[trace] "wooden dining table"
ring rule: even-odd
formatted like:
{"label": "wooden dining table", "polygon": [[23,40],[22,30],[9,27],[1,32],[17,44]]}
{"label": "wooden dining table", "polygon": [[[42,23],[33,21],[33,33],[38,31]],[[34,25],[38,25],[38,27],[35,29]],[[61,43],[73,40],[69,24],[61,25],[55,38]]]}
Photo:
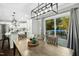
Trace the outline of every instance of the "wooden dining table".
{"label": "wooden dining table", "polygon": [[19,54],[19,55],[24,56],[72,56],[73,54],[73,50],[72,49],[60,46],[56,46],[48,44],[46,42],[39,40],[39,45],[35,47],[28,47],[28,43],[29,39],[27,38],[20,40],[19,39],[13,40],[14,46],[14,56],[16,52],[16,48],[18,50]]}

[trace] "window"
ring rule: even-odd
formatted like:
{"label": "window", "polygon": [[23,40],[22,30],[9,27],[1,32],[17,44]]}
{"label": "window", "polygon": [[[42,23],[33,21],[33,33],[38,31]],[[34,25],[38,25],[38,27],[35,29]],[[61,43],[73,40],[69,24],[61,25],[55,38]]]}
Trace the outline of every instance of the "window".
{"label": "window", "polygon": [[[69,23],[69,15],[67,16],[63,16],[53,19],[47,19],[46,22],[46,34],[51,35],[55,35],[55,31],[53,30],[56,30],[56,35],[58,38],[58,45],[62,46],[67,47],[67,35]],[[54,21],[55,20],[57,21]]]}

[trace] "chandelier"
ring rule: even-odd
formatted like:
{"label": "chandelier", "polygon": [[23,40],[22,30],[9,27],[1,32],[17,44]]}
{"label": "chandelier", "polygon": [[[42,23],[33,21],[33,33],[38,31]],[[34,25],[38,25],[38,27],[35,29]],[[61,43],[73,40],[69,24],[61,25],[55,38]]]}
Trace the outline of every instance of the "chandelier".
{"label": "chandelier", "polygon": [[56,14],[58,13],[58,3],[43,3],[39,4],[39,2],[37,7],[36,7],[32,10],[31,11],[31,18],[35,18],[42,15],[52,11]]}
{"label": "chandelier", "polygon": [[16,13],[14,11],[12,17],[13,17],[12,24],[13,25],[16,27],[17,25],[17,20],[15,19],[15,15]]}
{"label": "chandelier", "polygon": [[19,31],[18,28],[19,25],[16,19],[15,18],[15,14],[17,13],[13,12],[12,16],[13,18],[11,22],[10,29],[11,32],[15,32]]}

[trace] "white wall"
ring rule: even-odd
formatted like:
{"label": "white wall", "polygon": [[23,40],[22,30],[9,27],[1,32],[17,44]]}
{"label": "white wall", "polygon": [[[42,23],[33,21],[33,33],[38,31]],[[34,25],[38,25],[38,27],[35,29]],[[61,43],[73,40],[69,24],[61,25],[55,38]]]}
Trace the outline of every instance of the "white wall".
{"label": "white wall", "polygon": [[42,19],[38,20],[32,20],[32,33],[34,34],[41,35],[41,33],[42,27],[41,29],[42,25],[41,21]]}
{"label": "white wall", "polygon": [[39,34],[39,21],[37,20],[32,20],[32,33],[35,34]]}
{"label": "white wall", "polygon": [[27,22],[27,37],[29,38],[32,34],[32,19],[28,19]]}

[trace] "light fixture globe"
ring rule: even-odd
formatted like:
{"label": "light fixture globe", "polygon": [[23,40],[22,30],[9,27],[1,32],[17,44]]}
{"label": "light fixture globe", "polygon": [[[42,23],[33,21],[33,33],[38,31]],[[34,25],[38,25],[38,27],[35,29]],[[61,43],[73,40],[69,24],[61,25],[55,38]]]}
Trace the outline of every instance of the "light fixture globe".
{"label": "light fixture globe", "polygon": [[16,28],[17,24],[17,20],[15,19],[15,15],[16,13],[14,11],[12,16],[13,18],[12,23]]}

